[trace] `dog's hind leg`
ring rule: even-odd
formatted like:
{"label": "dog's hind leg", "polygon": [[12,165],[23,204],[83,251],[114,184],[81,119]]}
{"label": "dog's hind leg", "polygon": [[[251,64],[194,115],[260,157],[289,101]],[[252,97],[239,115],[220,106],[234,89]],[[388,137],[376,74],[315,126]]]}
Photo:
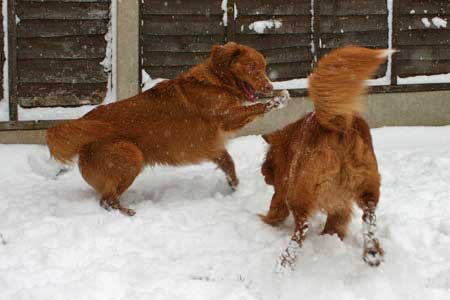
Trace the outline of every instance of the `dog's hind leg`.
{"label": "dog's hind leg", "polygon": [[383,260],[384,251],[380,245],[380,243],[376,235],[376,217],[375,210],[378,202],[379,196],[379,179],[371,182],[368,186],[367,190],[360,195],[357,200],[358,205],[362,208],[363,212],[363,218],[362,216],[363,226],[363,239],[364,245],[363,258],[365,262],[372,266],[378,266]]}
{"label": "dog's hind leg", "polygon": [[138,147],[131,142],[124,140],[100,140],[84,146],[80,152],[79,161],[79,165],[80,171],[83,177],[101,196],[100,205],[107,209],[116,209],[127,215],[131,216],[136,213],[132,210],[124,207],[120,204],[119,197],[133,182],[142,169],[144,160],[142,153]]}
{"label": "dog's hind leg", "polygon": [[289,267],[293,268],[295,264],[298,255],[299,255],[308,231],[309,227],[308,218],[313,213],[314,207],[314,202],[309,201],[313,199],[308,193],[298,193],[294,199],[288,199],[287,202],[290,210],[293,214],[294,219],[295,223],[295,229],[288,246],[282,254],[279,259],[279,264],[282,268]]}
{"label": "dog's hind leg", "polygon": [[351,220],[352,211],[351,206],[338,212],[332,212],[328,213],[327,220],[324,228],[321,234],[331,234],[329,235],[337,234],[341,240],[346,236],[348,225]]}
{"label": "dog's hind leg", "polygon": [[221,155],[213,159],[212,161],[225,173],[228,183],[233,190],[237,190],[236,189],[239,183],[239,179],[237,177],[233,160],[229,153],[226,150],[221,153]]}
{"label": "dog's hind leg", "polygon": [[266,223],[273,226],[276,226],[283,222],[289,215],[289,210],[287,205],[285,201],[286,196],[285,191],[285,183],[277,177],[275,179],[274,186],[275,192],[272,198],[269,211],[264,215],[260,215],[261,219]]}

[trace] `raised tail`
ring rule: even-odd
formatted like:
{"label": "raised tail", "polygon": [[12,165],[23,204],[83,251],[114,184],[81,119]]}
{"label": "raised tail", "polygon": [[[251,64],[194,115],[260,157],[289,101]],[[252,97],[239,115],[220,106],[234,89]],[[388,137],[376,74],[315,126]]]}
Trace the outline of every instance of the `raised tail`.
{"label": "raised tail", "polygon": [[345,131],[351,126],[353,115],[361,111],[360,96],[365,92],[365,80],[369,79],[375,72],[380,64],[384,63],[390,54],[394,53],[396,50],[388,49],[371,49],[355,46],[347,46],[333,51],[321,59],[309,78],[309,94],[314,104],[315,108],[316,118],[322,126],[331,129],[341,131]]}
{"label": "raised tail", "polygon": [[51,154],[54,158],[63,163],[67,164],[71,162],[73,157],[77,155],[83,146],[96,140],[107,136],[113,134],[114,131],[111,125],[107,123],[93,120],[78,119],[78,120],[71,121],[60,123],[52,127],[47,130],[46,140]]}

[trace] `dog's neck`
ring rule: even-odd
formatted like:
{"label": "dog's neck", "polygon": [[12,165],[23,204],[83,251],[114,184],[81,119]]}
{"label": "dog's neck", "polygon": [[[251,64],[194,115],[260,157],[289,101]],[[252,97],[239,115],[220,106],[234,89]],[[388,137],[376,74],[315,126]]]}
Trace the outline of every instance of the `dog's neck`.
{"label": "dog's neck", "polygon": [[206,84],[208,84],[220,87],[230,93],[242,99],[245,99],[245,95],[236,81],[233,74],[228,70],[224,71],[222,70],[218,71],[212,64],[211,60],[207,58],[207,60],[191,69],[185,74],[186,78],[188,77],[193,78],[197,81]]}

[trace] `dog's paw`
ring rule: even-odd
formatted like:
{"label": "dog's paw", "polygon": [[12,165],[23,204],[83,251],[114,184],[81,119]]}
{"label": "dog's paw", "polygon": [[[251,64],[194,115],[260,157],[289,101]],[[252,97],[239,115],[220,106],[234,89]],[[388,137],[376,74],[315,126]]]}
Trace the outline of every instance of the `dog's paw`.
{"label": "dog's paw", "polygon": [[290,96],[288,91],[287,90],[278,91],[274,98],[268,101],[266,105],[268,111],[275,109],[280,109],[286,107],[290,99]]}
{"label": "dog's paw", "polygon": [[379,266],[384,259],[384,251],[381,247],[378,240],[376,239],[372,239],[364,248],[363,259],[368,265],[374,267]]}

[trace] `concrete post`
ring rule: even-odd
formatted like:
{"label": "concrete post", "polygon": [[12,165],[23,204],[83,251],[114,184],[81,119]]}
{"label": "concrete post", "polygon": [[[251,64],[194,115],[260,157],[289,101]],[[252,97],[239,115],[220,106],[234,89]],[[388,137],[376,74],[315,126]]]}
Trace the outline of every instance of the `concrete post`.
{"label": "concrete post", "polygon": [[139,0],[112,0],[117,2],[117,42],[116,47],[117,51],[116,56],[116,90],[117,100],[122,100],[135,95],[139,93],[139,8]]}

